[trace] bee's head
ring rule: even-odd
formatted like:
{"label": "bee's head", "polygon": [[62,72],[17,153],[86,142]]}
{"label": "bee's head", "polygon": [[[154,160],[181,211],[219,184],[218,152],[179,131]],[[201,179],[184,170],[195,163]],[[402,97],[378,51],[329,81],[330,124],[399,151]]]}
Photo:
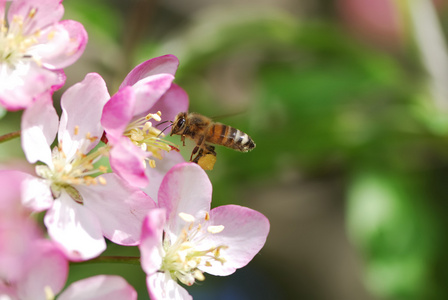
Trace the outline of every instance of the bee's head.
{"label": "bee's head", "polygon": [[182,133],[186,126],[186,122],[187,112],[182,112],[178,114],[173,122],[171,132],[170,134],[171,136],[175,134],[182,134]]}

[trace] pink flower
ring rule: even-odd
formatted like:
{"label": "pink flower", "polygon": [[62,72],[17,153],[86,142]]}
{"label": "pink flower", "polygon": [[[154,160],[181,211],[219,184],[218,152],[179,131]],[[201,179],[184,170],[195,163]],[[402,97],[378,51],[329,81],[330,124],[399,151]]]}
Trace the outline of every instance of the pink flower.
{"label": "pink flower", "polygon": [[68,276],[68,262],[63,252],[53,243],[47,240],[41,239],[33,241],[32,248],[28,248],[27,252],[30,257],[26,265],[26,272],[19,278],[15,280],[6,279],[0,280],[0,297],[7,295],[5,299],[30,300],[48,299],[48,294],[58,294],[62,289]]}
{"label": "pink flower", "polygon": [[42,238],[37,226],[29,216],[29,212],[21,204],[21,195],[23,191],[23,183],[32,176],[21,172],[9,170],[0,170],[0,188],[2,192],[0,196],[0,297],[7,295],[6,299],[46,299],[45,288],[50,289],[58,293],[64,285],[68,272],[68,263],[62,251],[54,244]]}
{"label": "pink flower", "polygon": [[27,108],[41,93],[52,92],[61,87],[65,81],[65,76],[62,69],[72,64],[80,57],[84,50],[87,42],[87,34],[84,28],[80,23],[70,20],[61,21],[64,10],[60,0],[16,0],[12,2],[6,15],[5,11],[6,0],[0,0],[0,16],[1,20],[0,45],[0,104],[8,110],[17,110]]}
{"label": "pink flower", "polygon": [[0,173],[0,204],[0,280],[15,281],[23,277],[27,270],[29,265],[33,258],[29,254],[29,249],[33,249],[33,244],[39,235],[36,225],[28,218],[29,212],[21,204],[21,184],[29,175],[21,172],[8,170],[1,170]]}
{"label": "pink flower", "polygon": [[146,171],[146,160],[153,168],[155,163],[154,157],[160,160],[163,156],[162,151],[169,151],[173,148],[169,143],[161,139],[161,131],[153,126],[152,121],[157,123],[167,120],[173,120],[176,114],[181,111],[186,111],[188,107],[188,96],[180,87],[172,83],[179,61],[174,55],[165,55],[147,61],[134,68],[127,76],[121,85],[119,90],[104,107],[101,123],[105,130],[108,142],[112,147],[110,154],[110,161],[113,171],[132,185],[139,187],[144,187],[148,185],[149,181]]}
{"label": "pink flower", "polygon": [[[100,121],[103,107],[109,98],[105,83],[98,74],[88,74],[83,81],[71,87],[61,97],[62,115],[59,123],[49,95],[40,98],[24,112],[22,119],[22,147],[29,162],[34,163],[40,161],[45,164],[36,166],[37,176],[26,181],[23,204],[35,211],[48,210],[44,219],[50,237],[61,245],[71,260],[84,260],[98,256],[106,247],[104,236],[116,243],[124,245],[137,245],[140,239],[141,223],[148,210],[155,206],[154,201],[141,191],[127,184],[114,174],[105,174],[94,178],[94,174],[103,173],[108,169],[104,166],[95,166],[97,161],[108,152],[108,146],[95,149],[103,133]],[[58,132],[58,147],[49,148]]]}
{"label": "pink flower", "polygon": [[158,202],[160,208],[151,210],[144,221],[140,247],[142,268],[147,273],[147,286],[151,299],[192,299],[187,291],[176,282],[179,281],[189,286],[197,280],[204,280],[203,272],[222,276],[229,275],[249,263],[264,245],[269,231],[269,222],[265,216],[260,213],[245,207],[234,205],[221,206],[210,210],[212,186],[205,172],[201,167],[193,163],[183,163],[175,166],[167,173],[160,186]]}

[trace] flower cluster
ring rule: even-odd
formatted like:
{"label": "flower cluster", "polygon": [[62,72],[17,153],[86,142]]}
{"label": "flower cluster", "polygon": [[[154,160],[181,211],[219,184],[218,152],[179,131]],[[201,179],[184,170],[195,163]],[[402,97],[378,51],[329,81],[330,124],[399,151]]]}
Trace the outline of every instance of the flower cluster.
{"label": "flower cluster", "polygon": [[[195,163],[185,162],[172,143],[164,139],[164,133],[156,126],[161,122],[173,120],[178,113],[188,110],[188,97],[184,90],[173,82],[179,62],[175,56],[167,55],[151,59],[135,67],[126,77],[116,93],[110,95],[105,82],[99,74],[90,73],[80,82],[66,89],[60,100],[62,112],[59,117],[53,105],[53,92],[66,83],[63,68],[75,62],[82,54],[87,41],[87,35],[82,25],[74,21],[61,21],[63,7],[60,0],[16,0],[9,4],[0,0],[0,13],[3,17],[0,36],[0,104],[8,111],[24,109],[21,121],[21,146],[28,162],[35,165],[35,171],[30,173],[9,169],[0,170],[0,299],[54,299],[58,293],[58,299],[137,299],[136,291],[122,277],[101,275],[84,279],[72,284],[61,293],[68,275],[69,264],[97,259],[107,247],[105,238],[116,244],[140,247],[141,265],[147,276],[148,291],[152,299],[192,299],[180,284],[190,286],[197,280],[205,280],[204,273],[223,276],[231,274],[251,261],[264,245],[269,231],[269,221],[262,214],[246,207],[227,205],[211,209],[212,184],[204,170]],[[37,213],[43,213],[44,233],[34,217]]]}

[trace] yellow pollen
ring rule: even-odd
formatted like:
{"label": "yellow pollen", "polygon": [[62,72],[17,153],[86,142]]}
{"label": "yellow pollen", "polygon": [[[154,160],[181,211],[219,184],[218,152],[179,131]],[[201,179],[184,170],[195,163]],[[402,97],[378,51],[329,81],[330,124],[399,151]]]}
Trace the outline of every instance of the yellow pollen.
{"label": "yellow pollen", "polygon": [[97,137],[92,137],[90,132],[87,132],[85,138],[89,140],[91,142],[93,142],[97,140],[99,138]]}
{"label": "yellow pollen", "polygon": [[36,8],[32,8],[29,13],[29,17],[32,18],[34,18],[35,14],[36,16],[37,10]]}
{"label": "yellow pollen", "polygon": [[47,36],[48,40],[52,40],[53,39],[55,35],[55,31],[50,31]]}
{"label": "yellow pollen", "polygon": [[100,176],[98,177],[97,178],[100,184],[105,185],[107,184],[107,182],[105,178]]}
{"label": "yellow pollen", "polygon": [[98,170],[103,173],[107,173],[108,170],[106,166],[100,166],[99,165]]}
{"label": "yellow pollen", "polygon": [[206,212],[205,219],[204,217],[205,221],[209,221],[210,220],[210,216],[209,212]]}
{"label": "yellow pollen", "polygon": [[79,127],[77,124],[74,129],[74,135],[78,135],[79,133]]}
{"label": "yellow pollen", "polygon": [[151,168],[155,168],[156,166],[156,164],[155,160],[150,159],[149,162],[149,164]]}

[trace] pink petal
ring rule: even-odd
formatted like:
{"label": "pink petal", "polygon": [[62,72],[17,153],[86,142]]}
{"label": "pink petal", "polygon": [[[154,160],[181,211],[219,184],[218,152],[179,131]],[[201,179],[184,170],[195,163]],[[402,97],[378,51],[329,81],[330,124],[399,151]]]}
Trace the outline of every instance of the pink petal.
{"label": "pink petal", "polygon": [[10,0],[0,0],[0,15],[2,20],[4,19],[5,13],[5,7],[6,3]]}
{"label": "pink petal", "polygon": [[26,157],[30,163],[34,163],[40,161],[52,167],[51,151],[50,146],[54,140],[57,132],[58,124],[58,116],[53,106],[51,95],[46,94],[41,97],[31,106],[23,114],[21,122],[21,135],[22,147]]}
{"label": "pink petal", "polygon": [[77,300],[81,299],[86,300],[130,300],[137,299],[137,294],[134,288],[130,285],[120,276],[108,275],[99,275],[80,280],[71,284],[58,298],[58,300]]}
{"label": "pink petal", "polygon": [[133,87],[136,96],[136,100],[133,115],[136,116],[145,115],[148,113],[157,113],[152,108],[157,101],[161,98],[170,87],[175,77],[170,74],[161,74],[157,75],[154,75],[143,79],[136,83]]}
{"label": "pink petal", "polygon": [[[110,97],[105,83],[101,76],[95,73],[88,73],[83,81],[72,86],[62,95],[61,100],[62,113],[61,118],[58,135],[59,142],[62,143],[63,150],[65,154],[69,159],[75,155],[78,150],[85,154],[95,147],[100,140],[103,133],[103,129],[100,123],[103,107]],[[89,140],[93,138],[97,138],[92,142]],[[89,138],[85,139],[88,134]]]}
{"label": "pink petal", "polygon": [[52,243],[49,241],[43,240],[33,245],[33,254],[35,258],[33,265],[28,271],[26,277],[19,281],[17,287],[19,298],[24,300],[47,299],[45,292],[45,288],[49,287],[54,294],[56,294],[60,292],[65,284],[68,273],[68,262],[63,252]]}
{"label": "pink petal", "polygon": [[71,20],[65,20],[44,29],[39,36],[38,44],[30,48],[28,52],[35,57],[39,58],[43,64],[43,66],[51,70],[64,68],[74,63],[84,52],[87,41],[87,34],[82,24]]}
{"label": "pink petal", "polygon": [[270,228],[269,221],[264,215],[254,210],[245,207],[234,205],[227,205],[217,207],[211,210],[210,215],[210,223],[207,225],[223,225],[224,229],[222,232],[210,235],[211,243],[216,246],[221,245],[227,245],[229,249],[221,249],[221,255],[226,261],[223,265],[218,262],[213,262],[211,267],[201,266],[201,270],[211,274],[224,276],[232,273],[237,269],[243,267],[248,264],[264,245]]}
{"label": "pink petal", "polygon": [[177,85],[173,83],[171,86],[159,101],[158,100],[150,110],[155,112],[162,111],[161,122],[166,121],[174,121],[175,117],[179,112],[183,112],[188,111],[189,101],[188,95],[182,88]]}
{"label": "pink petal", "polygon": [[162,248],[163,228],[164,228],[166,219],[165,218],[166,213],[164,209],[152,209],[147,215],[143,222],[142,229],[141,243],[140,243],[139,247],[141,254],[141,262],[142,268],[147,275],[152,274],[157,272],[160,268],[162,264],[163,251]]}
{"label": "pink petal", "polygon": [[5,297],[5,300],[20,300],[18,297],[15,287],[9,285],[0,281],[0,295],[3,297]]}
{"label": "pink petal", "polygon": [[158,197],[158,192],[163,179],[166,174],[174,165],[185,162],[185,160],[179,152],[175,151],[170,151],[164,155],[163,159],[159,160],[160,159],[155,159],[156,164],[156,168],[146,168],[145,174],[149,180],[149,184],[142,189],[147,195],[156,200]]}
{"label": "pink petal", "polygon": [[77,203],[64,192],[62,192],[61,196],[55,200],[52,208],[45,214],[44,222],[48,230],[50,237],[64,248],[66,254],[69,259],[76,261],[91,259],[101,254],[106,248],[106,244],[103,237],[100,225],[95,214],[85,207]]}
{"label": "pink petal", "polygon": [[14,281],[21,280],[26,275],[33,258],[30,256],[30,249],[33,249],[34,245],[34,241],[38,236],[38,231],[35,224],[29,219],[21,218],[17,216],[15,220],[10,218],[6,219],[4,217],[0,224],[0,278],[10,281]]}
{"label": "pink petal", "polygon": [[181,163],[173,167],[166,175],[161,184],[159,191],[158,203],[160,207],[167,209],[167,217],[170,233],[179,234],[185,225],[185,221],[179,218],[179,213],[183,212],[192,215],[198,220],[203,220],[210,209],[212,193],[212,185],[205,171],[195,163]]}
{"label": "pink petal", "polygon": [[111,150],[109,159],[111,167],[113,171],[127,182],[132,185],[138,187],[143,187],[147,186],[149,182],[146,176],[145,172],[146,168],[144,163],[144,159],[148,156],[148,154],[135,145],[127,138],[122,138],[119,143],[115,144]]}
{"label": "pink petal", "polygon": [[[62,17],[64,13],[64,9],[61,3],[61,0],[13,0],[8,13],[8,21],[10,25],[13,20],[14,16],[22,16],[24,20],[26,20],[24,28],[24,34],[33,34],[34,32],[43,28],[46,26],[59,21]],[[34,10],[35,12],[34,17],[30,18],[30,12]]]}
{"label": "pink petal", "polygon": [[0,216],[6,215],[13,214],[20,210],[22,189],[22,185],[25,180],[33,176],[23,172],[15,170],[0,170]]}
{"label": "pink petal", "polygon": [[149,295],[152,300],[159,300],[163,299],[168,300],[172,299],[181,300],[189,300],[193,299],[191,295],[181,286],[175,281],[171,278],[169,274],[157,272],[157,273],[147,276],[147,286]]}
{"label": "pink petal", "polygon": [[0,64],[0,104],[10,111],[13,111],[23,109],[31,105],[35,100],[35,98],[39,97],[46,92],[53,92],[56,88],[61,86],[62,84],[61,80],[65,80],[65,77],[56,72],[53,72],[40,67],[35,62],[28,62],[12,68],[8,65]]}
{"label": "pink petal", "polygon": [[177,58],[173,55],[165,55],[163,56],[157,57],[144,62],[139,65],[132,70],[126,77],[120,86],[120,89],[126,86],[131,86],[143,79],[150,76],[163,73],[170,74],[174,76],[178,66],[179,62]]}
{"label": "pink petal", "polygon": [[101,176],[107,181],[105,185],[99,184],[95,186],[89,186],[79,187],[78,190],[82,195],[87,195],[84,200],[84,206],[95,214],[100,223],[104,235],[113,242],[122,245],[137,245],[141,237],[141,225],[149,210],[155,208],[155,202],[143,192],[139,189],[126,184],[121,178],[114,174],[105,174]]}
{"label": "pink petal", "polygon": [[19,171],[7,170],[1,170],[0,173],[0,264],[0,278],[13,282],[21,279],[29,268],[31,262],[30,249],[32,250],[34,241],[38,238],[39,234],[36,224],[28,217],[29,213],[21,204],[21,195],[23,182],[31,175]]}
{"label": "pink petal", "polygon": [[49,209],[53,204],[53,198],[51,190],[49,184],[49,182],[40,178],[29,175],[23,183],[22,200],[23,205],[33,211],[40,212]]}
{"label": "pink petal", "polygon": [[117,92],[105,105],[103,110],[103,114],[101,119],[101,123],[105,130],[107,134],[108,139],[113,142],[113,140],[119,140],[122,136],[126,128],[130,122],[132,118],[136,99],[135,97],[134,90],[130,87],[125,87]]}

